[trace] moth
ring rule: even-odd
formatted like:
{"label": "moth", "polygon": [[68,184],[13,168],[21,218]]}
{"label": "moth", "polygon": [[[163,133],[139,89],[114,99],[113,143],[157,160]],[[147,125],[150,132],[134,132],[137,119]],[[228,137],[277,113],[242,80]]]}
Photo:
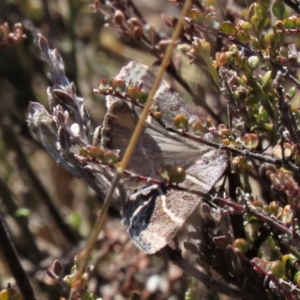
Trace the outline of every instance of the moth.
{"label": "moth", "polygon": [[[184,114],[192,124],[199,118],[192,114],[180,96],[172,90],[167,82],[163,80],[153,99],[153,106],[158,107],[162,113],[160,123],[150,117],[146,121],[142,132],[128,166],[128,170],[136,174],[155,179],[162,180],[158,173],[159,169],[165,165],[177,167],[183,167],[186,173],[186,178],[183,183],[179,184],[180,189],[164,187],[153,184],[145,185],[145,182],[138,182],[129,178],[124,178],[122,185],[131,192],[122,203],[120,209],[124,224],[128,227],[128,231],[135,244],[146,253],[152,254],[158,251],[171,241],[202,200],[202,195],[209,192],[224,172],[228,164],[228,157],[226,151],[208,146],[180,135],[174,124],[174,118],[179,114]],[[106,96],[107,112],[103,124],[101,135],[101,148],[118,150],[121,157],[124,153],[137,123],[142,108],[111,96]],[[149,93],[156,76],[148,67],[137,62],[129,62],[114,79],[137,85],[142,81],[143,91]],[[206,133],[202,139],[209,141],[214,141],[213,133]],[[188,133],[194,135],[189,125]]]}
{"label": "moth", "polygon": [[[186,179],[177,186],[163,185],[142,181],[138,181],[125,177],[115,190],[112,196],[112,205],[119,210],[130,235],[136,245],[145,252],[151,254],[157,252],[171,241],[201,201],[204,194],[208,193],[224,172],[228,164],[228,157],[225,151],[205,145],[187,138],[177,132],[174,123],[174,118],[179,114],[185,115],[191,124],[198,120],[197,116],[191,113],[181,97],[171,89],[167,82],[163,80],[154,97],[154,106],[159,108],[162,113],[160,123],[149,117],[145,123],[144,128],[128,166],[128,170],[134,173],[157,180],[161,180],[158,174],[159,169],[164,166],[181,167],[185,169]],[[39,103],[31,102],[29,106],[28,123],[31,131],[57,163],[73,175],[86,181],[96,192],[103,199],[111,185],[115,170],[108,165],[93,160],[89,160],[81,154],[81,150],[93,148],[93,144],[89,141],[89,117],[83,99],[77,96],[74,84],[69,82],[65,75],[63,62],[57,50],[50,49],[47,40],[40,34],[37,38],[37,42],[42,54],[42,59],[49,65],[51,72],[47,75],[53,84],[47,90],[50,113]],[[121,158],[127,146],[141,112],[141,108],[114,97],[108,95],[106,99],[107,111],[102,127],[100,144],[102,148],[118,151]],[[131,62],[122,69],[115,79],[143,86],[143,90],[148,94],[152,86],[156,75],[146,66],[136,62]],[[202,138],[207,141],[214,141],[213,133],[207,133]],[[186,133],[193,135],[189,127]]]}

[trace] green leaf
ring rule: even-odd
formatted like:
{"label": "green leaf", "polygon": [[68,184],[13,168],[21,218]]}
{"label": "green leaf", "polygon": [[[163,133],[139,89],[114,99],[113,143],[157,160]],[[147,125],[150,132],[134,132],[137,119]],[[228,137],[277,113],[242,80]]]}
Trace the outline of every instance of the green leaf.
{"label": "green leaf", "polygon": [[111,86],[114,91],[123,92],[126,90],[126,85],[124,81],[120,80],[115,80],[117,81],[113,81],[111,85]]}
{"label": "green leaf", "polygon": [[284,6],[283,1],[277,1],[273,4],[272,9],[273,14],[278,18],[276,19],[282,20],[284,16],[285,12],[285,4]]}
{"label": "green leaf", "polygon": [[237,33],[237,37],[238,41],[245,43],[249,42],[250,41],[250,37],[249,34],[242,30],[239,30]]}
{"label": "green leaf", "polygon": [[271,85],[272,79],[272,71],[268,71],[263,75],[262,80],[262,87],[263,89],[268,86]]}
{"label": "green leaf", "polygon": [[82,223],[82,218],[81,213],[73,211],[75,212],[71,212],[68,216],[68,221],[74,229],[79,230],[80,226]]}
{"label": "green leaf", "polygon": [[194,9],[193,9],[189,11],[187,16],[194,22],[197,23],[202,23],[204,21],[205,17],[204,13],[198,10]]}
{"label": "green leaf", "polygon": [[143,104],[147,101],[148,95],[148,94],[144,92],[137,88],[132,88],[128,90],[127,89],[127,94],[130,99],[133,100],[137,100],[142,104]]}
{"label": "green leaf", "polygon": [[19,293],[17,293],[14,289],[9,287],[9,288],[1,290],[0,293],[0,300],[21,300],[22,298]]}
{"label": "green leaf", "polygon": [[23,208],[25,207],[21,208],[20,208],[16,210],[15,215],[17,217],[24,217],[28,218],[30,216],[31,212],[31,210],[27,208]]}
{"label": "green leaf", "polygon": [[295,23],[293,20],[289,19],[284,19],[282,22],[282,24],[283,28],[288,29],[294,29],[296,24]]}
{"label": "green leaf", "polygon": [[293,87],[289,89],[288,94],[289,97],[292,98],[294,97],[296,92],[296,88],[294,87]]}
{"label": "green leaf", "polygon": [[237,32],[237,27],[235,25],[228,21],[224,22],[223,22],[220,27],[220,30],[225,34],[231,35],[235,35]]}
{"label": "green leaf", "polygon": [[248,63],[252,70],[255,70],[258,66],[260,61],[258,57],[259,56],[251,56],[250,58],[249,56]]}
{"label": "green leaf", "polygon": [[110,86],[110,80],[109,80],[105,78],[101,79],[100,79],[98,83],[98,89],[101,91],[106,91]]}

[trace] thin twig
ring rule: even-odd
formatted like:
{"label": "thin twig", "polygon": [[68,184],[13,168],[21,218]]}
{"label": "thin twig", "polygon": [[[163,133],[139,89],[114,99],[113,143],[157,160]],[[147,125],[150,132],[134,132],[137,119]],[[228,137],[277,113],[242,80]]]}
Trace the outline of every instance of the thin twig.
{"label": "thin twig", "polygon": [[300,136],[296,121],[291,111],[291,106],[289,102],[285,99],[282,88],[281,86],[277,86],[276,89],[278,96],[278,105],[279,109],[280,117],[282,124],[288,131],[293,142],[300,146]]}
{"label": "thin twig", "polygon": [[[285,290],[283,286],[280,284],[279,279],[278,279],[270,272],[265,271],[261,266],[256,263],[257,262],[252,261],[251,263],[257,272],[258,272],[265,275],[267,280],[272,281],[277,288],[284,297],[284,299],[289,300],[296,300],[296,299],[289,291]],[[242,255],[243,257],[242,253],[239,253],[240,258]]]}
{"label": "thin twig", "polygon": [[96,222],[94,229],[88,242],[85,250],[83,255],[80,260],[80,269],[82,272],[86,265],[96,239],[102,229],[107,212],[108,208],[110,205],[112,196],[115,188],[118,184],[121,178],[123,173],[126,168],[143,127],[144,123],[146,119],[156,91],[162,79],[165,70],[170,60],[173,49],[176,41],[181,31],[184,17],[187,13],[188,10],[191,5],[191,0],[186,0],[184,7],[181,12],[181,16],[176,26],[175,30],[173,34],[172,41],[169,45],[152,88],[148,96],[148,98],[135,129],[124,155],[119,167],[116,169],[116,173],[112,183],[104,201],[102,210]]}
{"label": "thin twig", "polygon": [[0,210],[0,248],[5,258],[5,260],[9,267],[11,272],[14,277],[24,300],[36,300],[33,289],[27,276],[27,275],[20,262],[14,245],[11,238],[6,225],[2,212]]}
{"label": "thin twig", "polygon": [[293,9],[296,13],[300,14],[300,7],[298,3],[295,3],[290,0],[284,0],[284,3]]}
{"label": "thin twig", "polygon": [[231,207],[237,212],[241,214],[247,213],[251,214],[255,216],[261,221],[266,223],[284,233],[296,239],[300,239],[300,235],[299,232],[295,232],[293,235],[293,231],[288,228],[277,219],[275,219],[269,216],[262,211],[259,211],[259,210],[248,205],[244,206],[238,204],[232,200],[230,199],[225,199],[218,197],[217,197],[213,199],[224,205],[229,205],[227,206]]}

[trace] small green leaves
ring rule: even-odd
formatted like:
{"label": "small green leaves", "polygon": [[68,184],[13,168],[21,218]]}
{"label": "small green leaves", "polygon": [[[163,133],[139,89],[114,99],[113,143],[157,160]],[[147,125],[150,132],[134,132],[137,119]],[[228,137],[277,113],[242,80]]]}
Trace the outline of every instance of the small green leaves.
{"label": "small green leaves", "polygon": [[184,114],[181,114],[177,115],[174,119],[174,125],[178,128],[184,130],[188,128],[188,119]]}
{"label": "small green leaves", "polygon": [[153,118],[157,120],[160,120],[161,119],[163,115],[162,111],[154,111],[152,114]]}
{"label": "small green leaves", "polygon": [[273,262],[272,263],[270,267],[270,269],[272,273],[275,278],[282,278],[284,276],[285,270],[284,264],[279,260],[277,260]]}
{"label": "small green leaves", "polygon": [[237,34],[236,35],[237,38],[239,42],[247,43],[250,42],[250,35],[246,32],[243,30],[238,30]]}
{"label": "small green leaves", "polygon": [[108,151],[104,150],[99,147],[89,147],[88,149],[82,148],[80,151],[80,156],[81,156],[86,159],[96,160],[105,165],[113,165],[119,162],[119,157],[116,152],[112,151]]}
{"label": "small green leaves", "polygon": [[300,271],[299,271],[295,274],[294,278],[294,282],[299,288],[300,284]]}
{"label": "small green leaves", "polygon": [[137,88],[133,88],[128,90],[127,89],[127,94],[130,99],[132,100],[136,100],[140,103],[143,104],[147,101],[148,95],[148,94],[144,92]]}
{"label": "small green leaves", "polygon": [[126,88],[126,85],[124,81],[120,80],[115,80],[117,81],[113,81],[111,84],[112,89],[117,92],[121,92],[121,93],[125,92]]}
{"label": "small green leaves", "polygon": [[118,163],[119,161],[119,157],[115,152],[111,151],[106,151],[108,152],[104,152],[102,159],[102,163],[105,164],[109,165]]}
{"label": "small green leaves", "polygon": [[207,132],[206,125],[206,123],[204,123],[199,120],[195,122],[192,127],[193,130],[196,135],[201,136],[205,133]]}
{"label": "small green leaves", "polygon": [[202,136],[206,133],[212,128],[214,128],[214,126],[211,121],[210,117],[205,117],[207,118],[201,117],[199,119],[192,124],[192,129],[195,134],[195,135]]}
{"label": "small green leaves", "polygon": [[166,180],[167,180],[173,183],[177,184],[181,183],[185,180],[186,176],[185,170],[181,167],[172,167],[168,165],[161,167],[159,171],[159,175]]}
{"label": "small green leaves", "polygon": [[15,216],[20,217],[28,218],[30,215],[31,214],[31,210],[25,207],[20,207],[22,208],[17,209],[15,213]]}
{"label": "small green leaves", "polygon": [[269,213],[275,215],[273,216],[277,216],[281,214],[282,213],[282,209],[276,201],[272,201],[269,205],[268,207],[268,211]]}
{"label": "small green leaves", "polygon": [[282,20],[282,24],[281,22],[283,28],[286,29],[291,29],[295,28],[296,20],[295,18],[290,18]]}
{"label": "small green leaves", "polygon": [[111,83],[109,80],[104,78],[105,79],[100,79],[98,83],[98,89],[101,91],[105,91],[110,87]]}
{"label": "small green leaves", "polygon": [[235,25],[228,21],[226,21],[222,23],[220,27],[221,32],[223,32],[225,34],[231,35],[235,35],[237,32],[237,27]]}
{"label": "small green leaves", "polygon": [[253,150],[257,148],[259,144],[259,139],[257,135],[252,133],[250,134],[246,134],[245,137],[245,143],[248,149],[252,151]]}
{"label": "small green leaves", "polygon": [[276,19],[282,20],[284,16],[285,12],[285,6],[282,0],[279,0],[275,1],[272,7],[272,10],[273,14],[278,18]]}
{"label": "small green leaves", "polygon": [[300,30],[300,17],[292,16],[291,17],[277,21],[276,23],[275,21],[274,28],[278,29],[277,30],[277,33],[298,33]]}
{"label": "small green leaves", "polygon": [[[88,153],[92,158],[101,160],[102,159],[104,154],[104,150],[100,149],[102,148],[96,147],[91,147],[90,149],[89,147]],[[86,152],[83,152],[83,154],[86,154]]]}
{"label": "small green leaves", "polygon": [[[148,94],[143,91],[139,86],[134,86],[131,82],[127,84],[122,80],[109,79],[101,79],[98,84],[98,89],[94,89],[94,92],[105,95],[109,95],[118,97],[124,100],[126,99],[126,100],[143,104],[147,101],[148,95]],[[136,85],[139,85],[139,83],[136,83]]]}
{"label": "small green leaves", "polygon": [[248,19],[252,25],[252,27],[256,34],[258,38],[260,38],[263,31],[268,25],[270,20],[269,7],[270,9],[269,1],[258,1],[260,2],[254,3],[249,7],[248,12]]}
{"label": "small green leaves", "polygon": [[233,136],[232,130],[231,130],[226,127],[227,126],[223,124],[219,124],[218,128],[218,132],[221,137],[224,138],[229,138]]}
{"label": "small green leaves", "polygon": [[170,179],[171,181],[172,182],[177,184],[181,183],[185,180],[186,176],[185,170],[181,167],[176,167],[174,168],[173,168]]}
{"label": "small green leaves", "polygon": [[272,71],[270,71],[272,70],[268,71],[263,75],[262,80],[262,87],[263,89],[272,84]]}
{"label": "small green leaves", "polygon": [[238,26],[239,30],[245,31],[244,32],[249,34],[249,30],[250,31],[252,27],[250,23],[244,20],[240,20],[238,23]]}
{"label": "small green leaves", "polygon": [[208,56],[210,55],[210,51],[211,47],[209,43],[202,39],[200,39],[196,38],[192,44],[192,48],[190,52],[191,52],[196,55],[201,56]]}
{"label": "small green leaves", "polygon": [[77,211],[73,211],[69,213],[67,217],[68,217],[68,225],[69,223],[72,227],[73,228],[78,231],[83,227],[79,226],[82,224],[82,215]]}
{"label": "small green leaves", "polygon": [[187,17],[189,17],[193,22],[197,23],[201,23],[203,22],[205,18],[205,14],[199,10],[195,9],[192,9],[188,12]]}
{"label": "small green leaves", "polygon": [[296,88],[295,87],[291,87],[287,93],[287,96],[291,99],[295,96],[296,92]]}
{"label": "small green leaves", "polygon": [[220,26],[221,22],[220,18],[216,13],[212,12],[205,14],[205,12],[198,10],[200,9],[193,8],[188,12],[187,17],[190,18],[190,21],[196,24],[202,24],[212,29],[218,29]]}
{"label": "small green leaves", "polygon": [[22,300],[22,298],[20,294],[14,289],[10,287],[5,289],[4,289],[0,291],[0,300]]}
{"label": "small green leaves", "polygon": [[159,171],[159,175],[164,179],[168,180],[170,179],[170,175],[172,171],[172,167],[168,165],[161,167]]}
{"label": "small green leaves", "polygon": [[249,56],[248,63],[252,70],[255,70],[258,66],[260,61],[258,57],[256,56],[251,56],[250,58]]}
{"label": "small green leaves", "polygon": [[191,59],[192,60],[189,62],[193,62],[197,57],[201,57],[205,62],[217,86],[221,86],[221,84],[219,76],[217,72],[215,63],[212,60],[210,56],[211,47],[210,43],[203,39],[195,38],[192,44],[192,48],[187,54]]}
{"label": "small green leaves", "polygon": [[249,248],[249,244],[248,243],[245,239],[239,238],[235,240],[233,244],[233,247],[237,249],[243,253],[246,253],[247,252]]}

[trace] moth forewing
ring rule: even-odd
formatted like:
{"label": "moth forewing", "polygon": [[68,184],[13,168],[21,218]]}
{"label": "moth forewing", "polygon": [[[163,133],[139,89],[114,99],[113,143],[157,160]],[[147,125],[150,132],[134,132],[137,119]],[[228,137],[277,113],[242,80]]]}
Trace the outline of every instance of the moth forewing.
{"label": "moth forewing", "polygon": [[[222,176],[228,165],[228,157],[225,151],[220,151],[215,156],[216,152],[212,150],[208,152],[202,157],[195,161],[193,165],[186,170],[187,176],[186,180],[194,183],[193,189],[197,190],[202,193],[208,193],[220,178]],[[214,152],[214,154],[211,153]]]}
{"label": "moth forewing", "polygon": [[[188,118],[190,122],[196,121],[197,116],[193,115],[188,107],[183,100],[179,94],[175,92],[165,80],[162,80],[160,85],[155,94],[153,101],[153,106],[159,107],[159,109],[163,112],[161,120],[166,127],[170,128],[174,128],[174,118],[179,114],[185,114]],[[120,72],[115,78],[115,80],[123,80],[127,85],[128,83],[142,85],[142,90],[147,93],[149,93],[152,87],[156,77],[156,75],[149,67],[138,62],[132,61],[127,64],[127,66],[123,67]],[[108,109],[115,101],[120,100],[114,97],[108,96],[106,102]],[[139,116],[143,108],[136,106],[132,106],[132,108]],[[153,123],[153,120],[150,122]]]}
{"label": "moth forewing", "polygon": [[149,193],[141,193],[136,195],[135,199],[131,201],[129,200],[123,214],[124,220],[124,224],[128,227],[128,231],[135,244],[146,253],[152,254],[158,251],[170,242],[184,224],[186,220],[195,209],[201,201],[201,197],[187,192],[180,192],[173,190],[164,190],[156,186],[152,186],[152,188],[147,187]]}
{"label": "moth forewing", "polygon": [[[201,195],[208,193],[223,174],[228,164],[228,158],[225,151],[208,146],[183,136],[169,129],[174,128],[174,118],[179,114],[184,114],[190,121],[197,120],[197,116],[191,114],[181,97],[171,89],[167,83],[163,80],[154,98],[154,105],[158,105],[162,113],[162,125],[153,119],[145,121],[144,128],[139,138],[128,166],[128,170],[145,178],[162,179],[158,172],[161,167],[168,165],[175,167],[184,167],[186,174],[186,179],[179,185],[182,189],[155,186],[147,187],[144,193],[145,181],[138,182],[131,179],[123,179],[123,185],[129,191],[127,200],[123,202],[121,209],[124,223],[128,228],[129,233],[137,246],[149,254],[154,253],[164,247],[176,234],[201,201]],[[121,158],[124,153],[137,123],[141,109],[137,106],[128,103],[115,97],[107,96],[107,103],[108,110],[103,125],[101,143],[102,147],[119,151]],[[149,92],[154,81],[155,75],[148,67],[135,62],[131,62],[121,70],[116,79],[134,83],[142,84],[144,92]],[[214,138],[211,133],[206,133],[202,139],[213,142]],[[134,194],[136,187],[138,191]]]}

